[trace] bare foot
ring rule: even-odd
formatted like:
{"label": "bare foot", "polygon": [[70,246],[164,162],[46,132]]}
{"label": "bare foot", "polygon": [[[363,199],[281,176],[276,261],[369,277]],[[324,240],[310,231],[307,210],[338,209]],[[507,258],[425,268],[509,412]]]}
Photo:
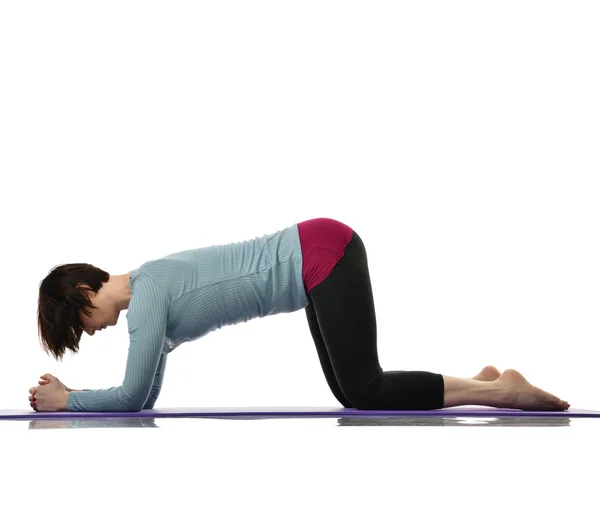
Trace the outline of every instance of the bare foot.
{"label": "bare foot", "polygon": [[483,381],[493,381],[497,379],[501,376],[501,372],[495,366],[488,365],[483,368],[480,373],[472,378],[473,379]]}
{"label": "bare foot", "polygon": [[526,380],[524,376],[514,369],[506,369],[495,382],[506,387],[508,392],[508,403],[507,408],[513,408],[536,411],[536,410],[559,411],[567,410],[570,406],[566,401],[562,401],[557,397],[532,385]]}

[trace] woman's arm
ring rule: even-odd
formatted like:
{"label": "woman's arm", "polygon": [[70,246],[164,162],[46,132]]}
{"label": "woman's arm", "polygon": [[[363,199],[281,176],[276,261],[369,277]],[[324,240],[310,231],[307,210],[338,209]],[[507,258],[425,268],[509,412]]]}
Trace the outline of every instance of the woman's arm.
{"label": "woman's arm", "polygon": [[144,409],[152,409],[160,393],[163,381],[164,375],[167,359],[167,354],[162,354],[160,358],[157,370],[154,378],[154,382],[149,396],[143,408]]}
{"label": "woman's arm", "polygon": [[151,395],[162,354],[170,305],[168,296],[147,274],[141,274],[136,285],[136,296],[132,297],[127,314],[130,342],[124,379],[122,386],[81,392],[70,392],[68,398],[68,411],[135,412],[143,409]]}

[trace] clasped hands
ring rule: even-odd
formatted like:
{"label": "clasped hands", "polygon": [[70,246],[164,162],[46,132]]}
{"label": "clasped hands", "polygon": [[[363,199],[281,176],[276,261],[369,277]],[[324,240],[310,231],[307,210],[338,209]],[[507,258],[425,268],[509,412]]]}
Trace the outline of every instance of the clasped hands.
{"label": "clasped hands", "polygon": [[56,377],[50,374],[41,375],[41,380],[38,381],[39,385],[29,389],[30,397],[29,396],[30,406],[36,411],[42,411],[46,412],[53,411],[66,411],[69,391]]}

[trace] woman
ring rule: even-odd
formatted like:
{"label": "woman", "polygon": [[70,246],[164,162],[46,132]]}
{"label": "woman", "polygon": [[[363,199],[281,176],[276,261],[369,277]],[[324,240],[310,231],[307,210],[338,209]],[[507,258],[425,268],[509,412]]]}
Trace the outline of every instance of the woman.
{"label": "woman", "polygon": [[537,410],[567,410],[570,404],[533,386],[515,370],[510,369],[501,374],[495,367],[487,366],[474,378],[460,378],[423,371],[383,371],[379,364],[376,337],[376,319],[365,247],[359,235],[348,226],[330,218],[317,218],[298,223],[277,232],[247,241],[188,250],[147,262],[128,274],[113,276],[89,264],[68,264],[57,267],[40,283],[38,325],[44,349],[60,360],[67,349],[76,352],[83,330],[90,335],[116,324],[121,311],[127,309],[130,344],[123,386],[106,389],[75,391],[67,388],[53,375],[44,375],[37,386],[30,389],[30,404],[37,411],[137,411],[153,407],[160,392],[168,354],[181,343],[194,340],[225,325],[304,308],[320,362],[330,389],[341,405],[358,409],[399,410],[433,409],[469,404]]}

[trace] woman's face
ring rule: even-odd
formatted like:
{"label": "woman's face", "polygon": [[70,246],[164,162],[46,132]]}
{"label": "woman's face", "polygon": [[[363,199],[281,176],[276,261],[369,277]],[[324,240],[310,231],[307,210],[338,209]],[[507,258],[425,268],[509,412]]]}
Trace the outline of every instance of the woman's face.
{"label": "woman's face", "polygon": [[107,325],[111,324],[112,314],[106,313],[109,311],[106,305],[106,301],[101,294],[102,290],[101,288],[97,294],[92,291],[87,292],[94,307],[90,308],[87,308],[91,315],[87,316],[82,310],[79,314],[85,331],[88,335],[93,336],[95,332],[106,328]]}

